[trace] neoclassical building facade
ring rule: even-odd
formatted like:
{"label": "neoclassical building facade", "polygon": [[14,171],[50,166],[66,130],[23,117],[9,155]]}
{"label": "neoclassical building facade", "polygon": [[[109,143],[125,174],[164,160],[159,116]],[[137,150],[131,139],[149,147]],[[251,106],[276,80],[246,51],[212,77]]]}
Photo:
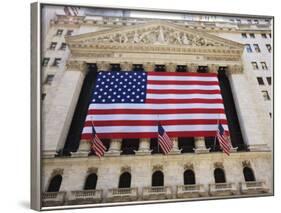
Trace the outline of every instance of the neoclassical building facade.
{"label": "neoclassical building facade", "polygon": [[[242,34],[271,35],[270,23],[257,27],[227,22],[217,22],[157,20],[122,17],[71,16],[57,15],[50,23],[43,46],[43,92],[42,96],[43,110],[42,185],[43,206],[110,203],[120,202],[177,199],[204,199],[209,198],[266,195],[273,194],[272,139],[271,107],[264,101],[251,66],[254,57],[245,50],[245,43],[238,41]],[[225,155],[218,147],[213,145],[214,139],[201,137],[189,138],[173,138],[173,149],[168,155],[164,155],[157,145],[157,140],[145,138],[123,139],[102,140],[107,150],[104,157],[100,158],[90,151],[90,141],[80,140],[82,130],[90,98],[90,91],[94,87],[97,71],[133,71],[186,72],[217,73],[219,80],[229,125],[232,147],[230,156]],[[271,74],[270,54],[261,60],[266,62]],[[263,78],[271,77],[270,73]]]}

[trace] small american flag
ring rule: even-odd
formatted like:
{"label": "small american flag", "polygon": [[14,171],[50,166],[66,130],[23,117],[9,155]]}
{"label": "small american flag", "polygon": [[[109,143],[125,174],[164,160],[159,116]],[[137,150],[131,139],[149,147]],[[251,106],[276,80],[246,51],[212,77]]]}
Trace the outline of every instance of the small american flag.
{"label": "small american flag", "polygon": [[229,140],[223,127],[221,123],[219,123],[218,126],[218,128],[216,136],[219,142],[220,147],[223,151],[225,153],[228,155],[230,154],[231,144],[230,140]]}
{"label": "small american flag", "polygon": [[93,125],[92,126],[92,134],[93,136],[91,149],[99,158],[104,155],[105,151],[106,151],[106,147],[104,146],[102,142],[97,135],[95,129]]}
{"label": "small american flag", "polygon": [[173,143],[169,137],[166,133],[164,129],[161,125],[162,124],[158,124],[158,142],[161,148],[164,153],[164,154],[168,154],[171,150],[173,146]]}

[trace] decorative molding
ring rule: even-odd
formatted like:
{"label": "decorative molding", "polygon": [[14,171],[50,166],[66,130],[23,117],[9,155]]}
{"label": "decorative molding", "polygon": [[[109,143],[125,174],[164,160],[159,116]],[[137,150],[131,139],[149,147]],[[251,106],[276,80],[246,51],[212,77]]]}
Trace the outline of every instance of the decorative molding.
{"label": "decorative molding", "polygon": [[188,163],[184,165],[184,170],[194,170],[194,167],[192,163]]}
{"label": "decorative molding", "polygon": [[246,160],[242,162],[242,166],[244,167],[248,167],[251,168],[251,164],[249,160]]}
{"label": "decorative molding", "polygon": [[153,172],[158,171],[163,171],[163,165],[161,165],[157,164],[159,165],[154,165],[152,169]]}
{"label": "decorative molding", "polygon": [[240,64],[234,64],[236,65],[231,65],[227,66],[227,74],[239,74],[243,73],[243,66]]}
{"label": "decorative molding", "polygon": [[125,172],[131,173],[131,167],[127,166],[123,166],[122,168],[121,166],[121,174]]}
{"label": "decorative molding", "polygon": [[90,167],[89,169],[88,167],[87,173],[90,174],[94,173],[97,174],[98,170],[98,168],[94,167]]}
{"label": "decorative molding", "polygon": [[224,169],[223,163],[221,162],[215,162],[214,164],[214,168],[217,168]]}
{"label": "decorative molding", "polygon": [[86,72],[88,69],[86,62],[82,61],[71,60],[67,61],[66,66],[67,70],[71,70],[72,71],[76,70],[79,71]]}
{"label": "decorative molding", "polygon": [[53,177],[57,175],[63,175],[64,169],[58,168],[56,169],[54,169],[51,176]]}

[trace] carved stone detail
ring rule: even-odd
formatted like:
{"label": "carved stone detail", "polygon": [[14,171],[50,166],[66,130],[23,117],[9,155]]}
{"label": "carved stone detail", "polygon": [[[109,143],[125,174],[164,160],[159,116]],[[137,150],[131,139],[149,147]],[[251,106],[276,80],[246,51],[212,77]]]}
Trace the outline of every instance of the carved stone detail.
{"label": "carved stone detail", "polygon": [[131,173],[131,168],[128,166],[124,166],[122,167],[121,168],[121,173],[127,172]]}
{"label": "carved stone detail", "polygon": [[161,165],[154,165],[152,170],[153,172],[158,171],[163,171],[163,166]]}
{"label": "carved stone detail", "polygon": [[189,163],[188,163],[184,165],[184,170],[194,170],[194,168],[193,164]]}
{"label": "carved stone detail", "polygon": [[177,67],[177,64],[172,63],[168,63],[165,65],[166,67],[167,72],[175,72]]}
{"label": "carved stone detail", "polygon": [[188,71],[191,72],[197,72],[198,66],[200,65],[196,64],[193,63],[191,64],[186,65],[188,66]]}
{"label": "carved stone detail", "polygon": [[97,64],[98,71],[108,71],[110,68],[110,64],[107,62],[101,61],[103,62],[99,62],[95,63]]}
{"label": "carved stone detail", "polygon": [[223,169],[224,167],[222,162],[215,162],[214,164],[214,168],[218,168]]}
{"label": "carved stone detail", "polygon": [[90,167],[89,169],[88,167],[87,173],[89,174],[93,173],[97,174],[98,170],[96,167]]}
{"label": "carved stone detail", "polygon": [[226,68],[228,68],[227,70],[227,74],[241,74],[243,71],[243,66],[239,64],[234,64],[236,65],[230,65]]}
{"label": "carved stone detail", "polygon": [[242,162],[242,166],[244,167],[248,167],[251,168],[251,164],[249,160],[246,160]]}
{"label": "carved stone detail", "polygon": [[211,73],[218,73],[219,65],[215,64],[208,64],[208,72]]}
{"label": "carved stone detail", "polygon": [[87,66],[86,62],[82,61],[71,60],[67,62],[66,65],[67,70],[75,71],[74,70],[85,72],[86,72],[88,67]]}
{"label": "carved stone detail", "polygon": [[122,62],[121,64],[120,62],[121,71],[128,71],[132,70],[132,63],[126,62]]}
{"label": "carved stone detail", "polygon": [[145,71],[154,71],[154,68],[155,64],[150,62],[146,63],[143,65]]}
{"label": "carved stone detail", "polygon": [[51,176],[59,175],[63,175],[64,169],[58,168],[56,169],[54,169]]}

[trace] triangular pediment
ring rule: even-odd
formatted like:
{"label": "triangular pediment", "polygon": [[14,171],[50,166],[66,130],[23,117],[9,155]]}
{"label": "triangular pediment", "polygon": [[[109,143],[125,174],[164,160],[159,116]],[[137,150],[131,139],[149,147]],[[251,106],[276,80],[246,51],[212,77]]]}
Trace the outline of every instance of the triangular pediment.
{"label": "triangular pediment", "polygon": [[105,30],[66,37],[66,40],[70,47],[70,48],[81,47],[85,46],[99,48],[99,47],[104,48],[108,46],[115,47],[136,49],[140,47],[164,47],[197,48],[225,50],[234,50],[241,55],[243,49],[243,45],[239,43],[222,38],[208,33],[187,28],[173,23],[161,21],[148,22],[148,23]]}

